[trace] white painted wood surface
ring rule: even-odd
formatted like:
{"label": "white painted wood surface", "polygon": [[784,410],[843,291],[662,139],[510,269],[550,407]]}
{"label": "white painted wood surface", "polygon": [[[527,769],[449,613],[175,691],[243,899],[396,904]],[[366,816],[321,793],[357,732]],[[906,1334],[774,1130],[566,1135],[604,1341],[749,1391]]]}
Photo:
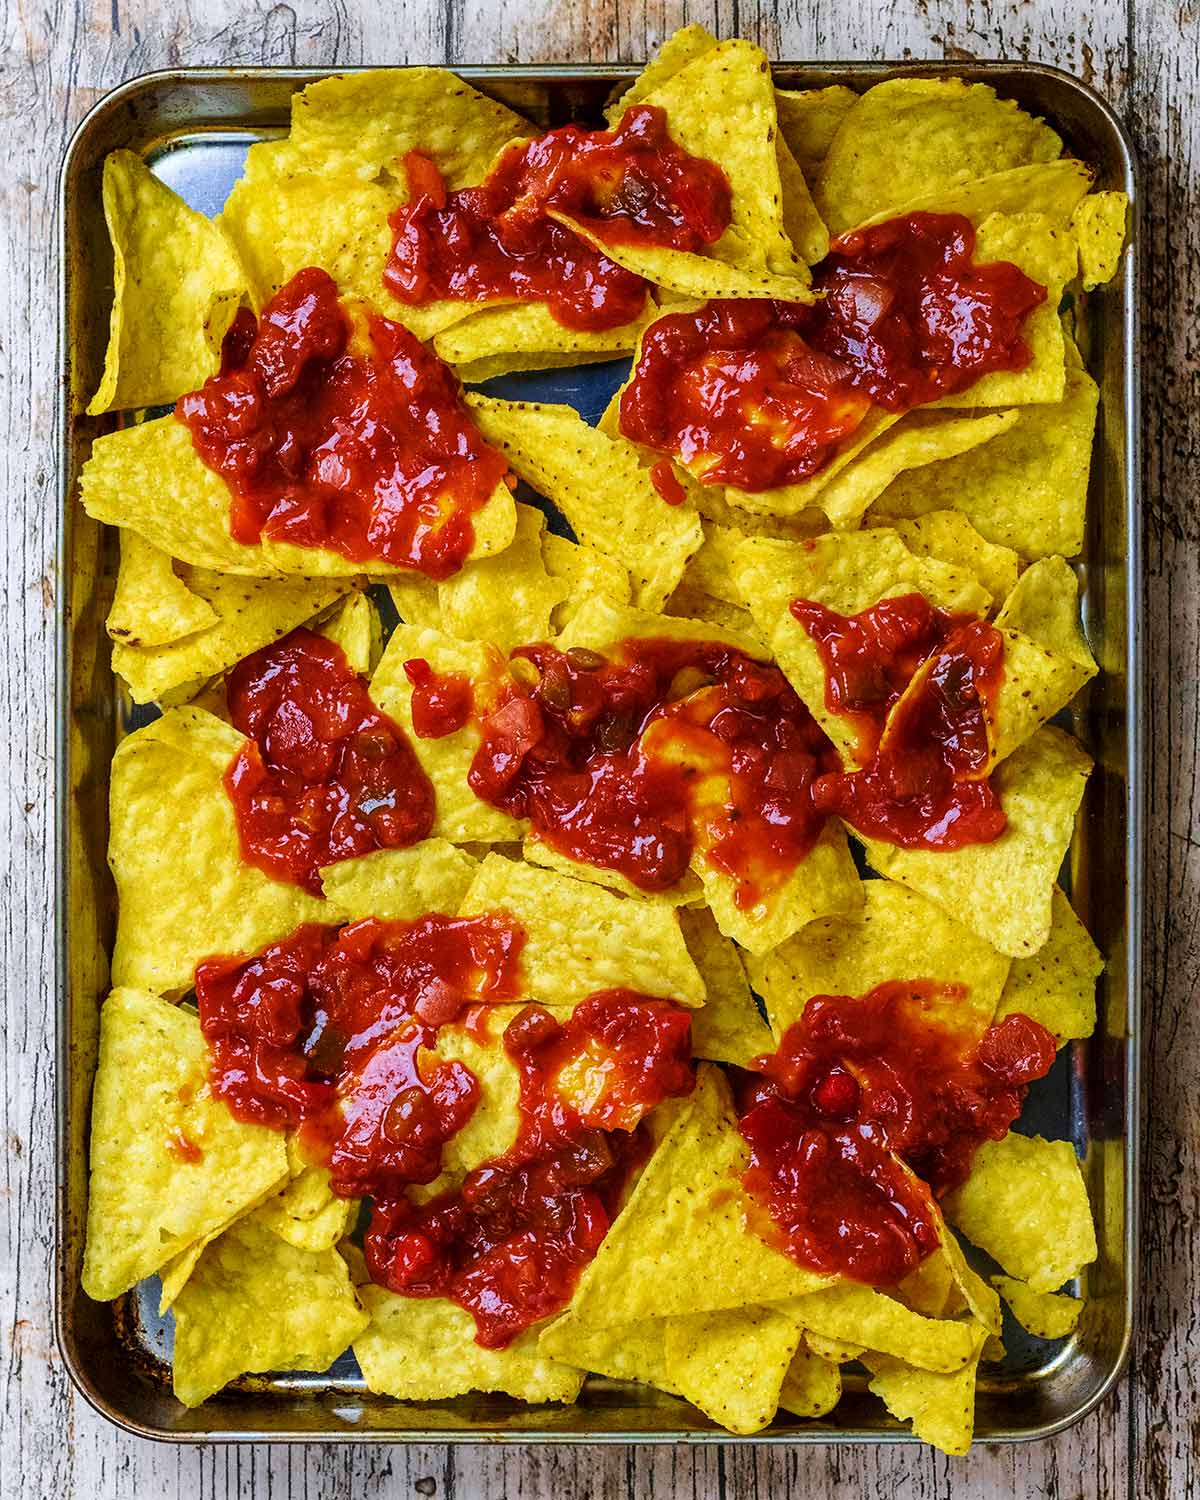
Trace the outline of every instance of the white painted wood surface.
{"label": "white painted wood surface", "polygon": [[[590,0],[300,0],[272,5],[246,0],[6,0],[0,13],[0,423],[0,491],[8,506],[2,562],[0,700],[5,775],[0,817],[0,951],[4,984],[0,1269],[0,1500],[39,1496],[108,1500],[410,1496],[503,1500],[865,1495],[874,1500],[1048,1496],[1061,1500],[1186,1500],[1200,1492],[1200,1315],[1200,1114],[1195,1080],[1200,1069],[1200,827],[1196,814],[1200,649],[1200,8],[1185,0],[757,0]],[[906,1448],[488,1450],[349,1446],[194,1448],[136,1442],[104,1423],[73,1391],[54,1350],[51,1311],[54,996],[51,983],[52,746],[45,705],[53,699],[55,310],[54,189],[58,162],[75,123],[103,91],[150,68],[195,64],[641,60],[674,26],[690,20],[758,40],[777,58],[1025,58],[1051,62],[1081,75],[1111,100],[1129,124],[1142,156],[1146,293],[1144,312],[1149,763],[1145,1219],[1142,1322],[1132,1366],[1113,1399],[1086,1421],[1046,1444],[976,1450],[964,1461]]]}

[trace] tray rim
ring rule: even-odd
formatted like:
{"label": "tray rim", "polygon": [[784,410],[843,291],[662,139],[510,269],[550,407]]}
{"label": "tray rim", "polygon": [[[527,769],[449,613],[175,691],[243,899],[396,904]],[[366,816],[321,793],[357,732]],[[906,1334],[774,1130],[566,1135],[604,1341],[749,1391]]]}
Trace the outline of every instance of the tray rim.
{"label": "tray rim", "polygon": [[[618,82],[638,76],[640,64],[371,64],[344,67],[236,65],[162,68],[135,75],[105,92],[84,114],[64,149],[56,186],[55,273],[57,296],[55,459],[57,465],[55,659],[56,672],[54,759],[57,795],[54,841],[55,1027],[55,1187],[53,1327],[59,1357],[75,1389],[101,1417],[132,1436],[163,1443],[229,1443],[255,1441],[290,1444],[341,1442],[535,1445],[792,1444],[916,1445],[921,1441],[909,1432],[814,1426],[801,1432],[736,1435],[721,1430],[603,1431],[587,1434],[546,1430],[464,1430],[449,1428],[174,1430],[135,1419],[114,1407],[98,1392],[77,1360],[66,1327],[66,1213],[70,1046],[68,1022],[70,915],[66,892],[69,851],[71,677],[67,586],[69,510],[74,501],[71,468],[72,384],[66,345],[70,293],[67,236],[70,170],[99,122],[126,101],[154,87],[173,83],[218,85],[267,80],[303,86],[319,79],[398,66],[440,66],[469,82]],[[1128,244],[1119,276],[1122,289],[1120,389],[1125,438],[1119,461],[1125,488],[1126,557],[1123,572],[1126,617],[1125,688],[1126,818],[1124,1108],[1128,1131],[1124,1141],[1123,1316],[1120,1342],[1101,1382],[1077,1406],[1041,1426],[989,1433],[981,1442],[1000,1444],[1047,1440],[1084,1419],[1109,1397],[1126,1369],[1137,1324],[1142,1157],[1142,967],[1145,849],[1145,636],[1143,628],[1142,449],[1140,364],[1141,217],[1140,171],[1130,135],[1113,107],[1097,90],[1064,68],[1038,61],[918,59],[888,60],[779,58],[771,68],[869,82],[900,76],[942,76],[978,79],[1042,78],[1076,96],[1081,107],[1098,115],[1118,143],[1124,190],[1131,200]]]}

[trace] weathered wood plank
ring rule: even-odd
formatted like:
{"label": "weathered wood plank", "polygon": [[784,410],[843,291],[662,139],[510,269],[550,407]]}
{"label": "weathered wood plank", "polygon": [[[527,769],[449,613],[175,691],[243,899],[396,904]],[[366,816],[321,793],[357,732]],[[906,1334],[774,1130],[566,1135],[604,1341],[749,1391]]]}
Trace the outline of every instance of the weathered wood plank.
{"label": "weathered wood plank", "polygon": [[[505,0],[405,0],[364,13],[340,0],[255,6],[244,0],[195,0],[165,9],[154,0],[52,0],[40,10],[7,5],[0,21],[0,123],[9,167],[0,184],[3,379],[0,383],[0,481],[12,504],[0,597],[8,669],[0,679],[6,735],[0,839],[11,853],[0,890],[0,953],[6,975],[3,1207],[0,1217],[0,1319],[10,1340],[1,1371],[0,1496],[313,1496],[386,1493],[468,1497],[581,1497],[876,1493],[882,1499],[1012,1495],[1168,1497],[1197,1489],[1197,1252],[1192,1231],[1200,1204],[1199,1133],[1192,1081],[1200,1054],[1195,1008],[1200,988],[1200,836],[1196,816],[1200,566],[1196,552],[1200,342],[1192,315],[1200,300],[1200,58],[1191,6],[1104,0],[1072,13],[1052,0],[699,0],[693,4]],[[152,67],[241,61],[333,65],[370,61],[639,60],[685,19],[760,40],[774,55],[794,57],[1029,57],[1059,64],[1093,82],[1131,119],[1146,169],[1148,287],[1146,362],[1150,771],[1148,1131],[1145,1325],[1131,1383],[1093,1419],[1048,1445],[978,1451],[961,1463],[902,1449],[457,1450],[434,1448],[191,1449],[135,1443],[104,1423],[72,1391],[53,1352],[50,1313],[53,1004],[46,857],[53,829],[52,750],[40,706],[52,698],[53,474],[47,451],[55,397],[49,346],[54,294],[46,248],[53,242],[53,175],[70,130],[100,90]]]}

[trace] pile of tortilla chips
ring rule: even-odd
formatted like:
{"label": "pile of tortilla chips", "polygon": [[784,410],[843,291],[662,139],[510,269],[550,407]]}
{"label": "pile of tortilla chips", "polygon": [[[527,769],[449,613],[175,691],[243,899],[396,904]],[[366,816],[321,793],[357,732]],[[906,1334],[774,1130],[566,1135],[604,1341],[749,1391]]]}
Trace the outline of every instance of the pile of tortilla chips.
{"label": "pile of tortilla chips", "polygon": [[[740,1178],[748,1159],[722,1069],[768,1052],[814,994],[860,995],[888,979],[926,979],[962,987],[955,1023],[976,1035],[1010,1012],[1029,1013],[1065,1044],[1092,1031],[1100,957],[1058,882],[1092,762],[1073,736],[1051,723],[1097,671],[1081,630],[1073,559],[1082,549],[1097,393],[1062,314],[1117,272],[1126,231],[1123,197],[1099,191],[1053,129],[981,83],[903,76],[868,89],[778,90],[760,49],[688,26],[607,111],[612,123],[635,101],[662,105],[677,144],[720,163],[733,190],[730,227],[706,252],[604,247],[651,287],[641,319],[598,335],[560,326],[541,303],[401,305],[381,282],[408,150],[431,156],[451,189],[480,183],[499,150],[535,127],[443,70],[416,67],[327,78],[294,96],[290,135],[255,146],[217,219],[193,212],[128,151],[108,158],[102,185],[116,268],[108,359],[89,412],[123,412],[125,422],[97,439],[81,485],[87,513],[120,529],[120,570],[109,621],[115,672],[162,715],[121,742],[112,767],[110,856],[120,910],[95,1091],[85,1290],[109,1300],[156,1273],[175,1319],[174,1382],[180,1401],[195,1405],[248,1371],[324,1370],[351,1348],[370,1391],[419,1402],[490,1390],[531,1402],[575,1402],[589,1377],[642,1384],[692,1405],[664,1408],[663,1427],[714,1423],[740,1435],[829,1415],[846,1379],[868,1385],[895,1419],[949,1454],[970,1446],[979,1365],[1002,1358],[1000,1297],[1034,1336],[1065,1338],[1081,1314],[1077,1279],[1097,1250],[1084,1179],[1071,1144],[1015,1134],[986,1146],[942,1212],[998,1269],[988,1281],[968,1265],[954,1233],[899,1287],[877,1288],[812,1273],[754,1234]],[[846,615],[914,590],[941,608],[989,617],[1005,639],[1005,673],[990,725],[990,771],[1008,821],[1001,838],[952,852],[905,850],[851,836],[836,819],[788,881],[748,910],[702,857],[674,890],[649,896],[615,873],[572,861],[467,786],[477,727],[413,743],[437,793],[436,823],[427,841],[329,867],[322,900],[244,863],[222,775],[241,742],[226,713],[222,678],[239,660],[305,622],[338,642],[382,709],[412,734],[407,658],[470,675],[521,642],[598,649],[632,636],[724,640],[779,666],[842,753],[853,747],[853,725],[827,706],[822,658],[787,606],[801,596]],[[472,557],[445,582],[281,544],[244,545],[229,536],[229,493],[173,415],[153,415],[217,371],[222,338],[240,304],[257,310],[301,267],[324,267],[343,290],[426,339],[465,383],[628,357],[661,308],[711,296],[812,300],[809,269],[846,230],[919,209],[959,211],[977,226],[977,258],[1011,259],[1049,289],[1025,327],[1031,363],[904,416],[878,413],[810,480],[759,494],[706,485],[677,463],[684,503],[667,505],[610,411],[597,427],[572,408],[468,391],[468,411],[538,504],[501,492],[477,515]],[[522,995],[564,1013],[594,990],[623,986],[692,1008],[697,1088],[651,1117],[656,1146],[567,1308],[500,1351],[477,1345],[470,1315],[452,1302],[401,1297],[368,1282],[354,1235],[358,1207],[331,1194],[328,1172],[277,1131],[237,1121],[209,1088],[207,1048],[187,998],[196,964],[210,954],[251,954],[303,922],[499,910],[526,928]],[[487,1029],[443,1027],[438,1051],[464,1060],[481,1082],[480,1108],[447,1149],[436,1191],[511,1144],[517,1129],[517,1073],[500,1040],[513,1008],[498,1005]],[[400,618],[385,644],[379,602]]]}

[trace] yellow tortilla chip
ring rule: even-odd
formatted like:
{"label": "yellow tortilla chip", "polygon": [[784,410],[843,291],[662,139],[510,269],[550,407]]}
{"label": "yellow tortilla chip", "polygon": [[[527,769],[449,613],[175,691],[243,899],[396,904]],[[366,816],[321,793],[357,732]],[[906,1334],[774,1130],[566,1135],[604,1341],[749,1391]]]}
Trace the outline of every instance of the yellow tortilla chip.
{"label": "yellow tortilla chip", "polygon": [[818,994],[860,997],[888,981],[929,979],[944,985],[961,985],[966,992],[961,1000],[929,1001],[938,1018],[978,1037],[990,1025],[1010,967],[1009,961],[928,899],[887,879],[862,882],[863,906],[860,914],[816,921],[768,955],[746,959],[749,980],[766,1005],[773,1030],[779,1036],[802,1014],[810,998]]}
{"label": "yellow tortilla chip", "polygon": [[224,773],[244,740],[229,724],[200,709],[178,707],[122,741],[113,760],[111,773],[109,861],[118,892],[118,920],[112,967],[115,982],[161,993],[182,993],[191,987],[195,965],[208,956],[252,954],[307,921],[335,921],[336,913],[296,885],[279,883],[241,859],[234,811],[223,784]]}
{"label": "yellow tortilla chip", "polygon": [[910,551],[918,555],[934,557],[971,572],[995,601],[1003,601],[1017,584],[1019,564],[1018,554],[1011,548],[986,541],[962,511],[951,509],[929,511],[912,519],[897,519],[892,523]]}
{"label": "yellow tortilla chip", "polygon": [[618,327],[599,330],[571,329],[556,320],[546,303],[536,302],[487,307],[436,335],[433,349],[465,383],[476,383],[514,372],[572,366],[618,358],[632,352],[645,321],[657,311],[648,298],[643,316]]}
{"label": "yellow tortilla chip", "polygon": [[1014,961],[997,1009],[997,1022],[1013,1012],[1028,1015],[1054,1033],[1060,1046],[1068,1040],[1090,1036],[1096,1025],[1095,987],[1097,978],[1105,967],[1103,958],[1061,889],[1056,886],[1052,893],[1052,916],[1049,936],[1037,952]]}
{"label": "yellow tortilla chip", "polygon": [[1000,951],[1016,958],[1038,952],[1050,934],[1054,883],[1072,837],[1075,816],[1093,762],[1073,738],[1050,726],[1044,726],[997,767],[992,780],[1009,824],[997,840],[952,851],[899,849],[874,840],[863,840],[871,865],[882,874],[929,896]]}
{"label": "yellow tortilla chip", "polygon": [[199,387],[219,368],[221,344],[247,289],[247,278],[233,246],[219,227],[194,210],[152,173],[139,155],[122,149],[105,158],[101,195],[114,257],[114,297],[102,380],[87,409],[90,415],[166,404]]}
{"label": "yellow tortilla chip", "polygon": [[901,206],[884,209],[865,222],[871,224],[919,212],[957,213],[966,217],[977,226],[992,214],[1041,214],[1066,225],[1089,190],[1094,174],[1090,166],[1075,158],[1061,158],[1007,169],[961,182],[952,187],[938,186],[921,193]]}
{"label": "yellow tortilla chip", "polygon": [[1028,560],[1056,553],[1071,558],[1082,550],[1093,435],[1098,405],[1098,388],[1068,347],[1065,394],[1059,402],[1021,406],[1016,424],[982,448],[897,478],[882,494],[868,516],[868,524],[887,524],[891,518],[920,516],[929,510],[951,507],[962,512],[988,541],[1013,548]]}
{"label": "yellow tortilla chip", "polygon": [[[874,440],[820,490],[814,501],[836,528],[854,527],[871,504],[901,472],[920,469],[930,463],[944,460],[979,447],[1010,428],[1016,420],[1016,411],[992,412],[955,417],[944,412],[915,410]],[[764,504],[773,491],[762,491],[757,498]]]}
{"label": "yellow tortilla chip", "polygon": [[681,577],[688,558],[701,545],[700,521],[688,506],[669,506],[655,489],[633,446],[587,425],[571,407],[501,401],[472,394],[466,402],[486,440],[504,453],[519,476],[559,508],[580,542],[598,549],[626,567],[633,583],[633,599],[642,609],[659,610]]}
{"label": "yellow tortilla chip", "polygon": [[106,623],[106,630],[112,640],[134,648],[151,648],[166,645],[205,629],[216,622],[218,615],[206,599],[192,592],[176,570],[172,558],[133,531],[123,528],[120,532],[121,559],[113,602]]}
{"label": "yellow tortilla chip", "polygon": [[996,628],[1009,632],[1019,632],[1058,656],[1075,664],[1089,677],[1095,674],[1096,664],[1081,631],[1077,578],[1072,568],[1060,557],[1053,556],[1031,563],[1006,599],[996,618]]}
{"label": "yellow tortilla chip", "polygon": [[330,1189],[330,1176],[327,1168],[310,1165],[288,1183],[281,1192],[266,1200],[255,1212],[256,1222],[269,1229],[295,1248],[314,1252],[331,1249],[352,1229],[359,1207],[358,1200],[335,1196]]}
{"label": "yellow tortilla chip", "polygon": [[556,643],[563,651],[576,647],[589,647],[602,651],[628,639],[660,639],[720,642],[762,659],[766,654],[753,638],[742,637],[733,632],[716,629],[707,622],[658,614],[646,609],[621,606],[606,597],[595,595],[581,603]]}
{"label": "yellow tortilla chip", "polygon": [[775,97],[779,131],[810,185],[814,182],[841,123],[859,97],[853,90],[843,85],[835,85],[824,88],[795,90],[776,88]]}
{"label": "yellow tortilla chip", "polygon": [[216,1232],[284,1184],[289,1176],[283,1135],[266,1127],[239,1121],[209,1087],[210,1053],[195,1014],[139,989],[116,988],[101,1007],[99,1057],[93,1098],[87,1238],[82,1279],[85,1293],[98,1301],[115,1298],[195,1243]]}
{"label": "yellow tortilla chip", "polygon": [[275,1370],[326,1370],[367,1325],[368,1317],[359,1304],[342,1258],[334,1248],[312,1253],[289,1244],[252,1216],[234,1226],[207,1247],[175,1303],[174,1388],[177,1399],[192,1408],[242,1373]]}
{"label": "yellow tortilla chip", "polygon": [[583,1383],[584,1372],[539,1352],[537,1329],[528,1330],[503,1349],[487,1349],[475,1342],[475,1323],[470,1313],[453,1302],[438,1298],[408,1298],[367,1283],[358,1293],[371,1318],[368,1327],[354,1339],[354,1352],[369,1390],[403,1400],[440,1400],[474,1391],[499,1391],[528,1403],[573,1403]]}
{"label": "yellow tortilla chip", "polygon": [[666,615],[706,622],[723,632],[734,633],[749,641],[755,641],[756,653],[765,656],[769,654],[757,634],[750,611],[692,587],[685,580],[672,592],[663,609]]}
{"label": "yellow tortilla chip", "polygon": [[1113,279],[1119,267],[1125,241],[1128,198],[1123,192],[1106,191],[1093,194],[1083,199],[1076,208],[1071,223],[1078,246],[1080,274],[1084,291],[1089,291]]}
{"label": "yellow tortilla chip", "polygon": [[981,1329],[977,1336],[978,1347],[974,1355],[958,1370],[951,1373],[937,1373],[913,1368],[901,1360],[865,1356],[872,1375],[869,1389],[881,1398],[892,1416],[901,1421],[911,1421],[913,1434],[951,1456],[961,1456],[969,1450],[974,1430],[975,1389],[978,1365],[985,1338]]}
{"label": "yellow tortilla chip", "polygon": [[688,949],[703,979],[706,990],[705,1004],[692,1017],[692,1051],[696,1057],[746,1067],[752,1058],[774,1050],[774,1040],[755,1003],[736,944],[721,933],[708,909],[682,910],[680,923]]}
{"label": "yellow tortilla chip", "polygon": [[1045,123],[1030,116],[1011,101],[999,99],[991,87],[955,79],[894,78],[877,85],[861,96],[841,121],[814,184],[814,197],[832,233],[840,234],[889,208],[899,208],[915,197],[1013,167],[1056,159],[1062,151],[1062,139]]}
{"label": "yellow tortilla chip", "polygon": [[996,1275],[990,1279],[1021,1326],[1036,1337],[1046,1339],[1062,1339],[1070,1335],[1076,1327],[1084,1305],[1083,1301],[1074,1297],[1047,1292],[1034,1292],[1022,1281],[1003,1275]]}
{"label": "yellow tortilla chip", "polygon": [[665,1320],[664,1356],[668,1380],[690,1402],[723,1427],[736,1434],[751,1434],[769,1425],[779,1405],[781,1389],[802,1338],[801,1324],[781,1308],[746,1307]]}
{"label": "yellow tortilla chip", "polygon": [[515,138],[534,135],[530,122],[441,67],[370,68],[357,73],[332,75],[312,83],[292,97],[289,145],[310,170],[358,178],[366,183],[391,177],[402,190],[406,186],[402,162],[407,151],[416,150],[433,159],[450,190],[480,183],[500,149]]}
{"label": "yellow tortilla chip", "polygon": [[945,1214],[973,1243],[993,1257],[1007,1274],[1027,1283],[1034,1292],[1054,1292],[1096,1258],[1097,1248],[1090,1204],[1074,1147],[1069,1141],[1053,1141],[1011,1133],[999,1141],[985,1141],[977,1151],[968,1180],[942,1203]]}
{"label": "yellow tortilla chip", "polygon": [[560,851],[532,831],[526,836],[521,854],[529,862],[574,878],[590,882],[634,900],[676,908],[694,905],[703,900],[703,890],[699,879],[689,870],[675,886],[659,891],[649,891],[642,889],[617,870],[585,863]]}
{"label": "yellow tortilla chip", "polygon": [[705,521],[702,525],[704,539],[702,545],[689,561],[683,577],[683,583],[736,606],[744,606],[744,598],[733,574],[733,566],[738,548],[746,538],[746,533],[736,528]]}
{"label": "yellow tortilla chip", "polygon": [[736,1127],[725,1082],[717,1069],[702,1063],[693,1095],[686,1101],[640,1177],[631,1196],[578,1283],[570,1310],[578,1322],[589,1327],[604,1327],[655,1317],[695,1315],[802,1296],[828,1283],[764,1242],[746,1225],[746,1202],[738,1181],[748,1162],[748,1150]]}
{"label": "yellow tortilla chip", "polygon": [[420,574],[412,573],[406,576],[389,579],[387,585],[391,600],[401,620],[408,625],[427,627],[440,631],[442,627],[438,583]]}
{"label": "yellow tortilla chip", "polygon": [[569,1312],[543,1327],[538,1343],[539,1352],[561,1361],[616,1380],[640,1382],[675,1395],[681,1394],[670,1382],[666,1366],[665,1349],[666,1328],[675,1320],[664,1318],[653,1318],[609,1328],[593,1328],[582,1325]]}
{"label": "yellow tortilla chip", "polygon": [[872,1287],[844,1280],[832,1286],[789,1301],[786,1307],[809,1329],[823,1337],[860,1343],[865,1349],[903,1359],[919,1368],[940,1372],[956,1371],[972,1358],[984,1331],[975,1321],[925,1317],[902,1305],[899,1301]]}
{"label": "yellow tortilla chip", "polygon": [[683,68],[718,45],[718,39],[701,24],[693,23],[678,29],[666,38],[656,55],[629,86],[605,108],[605,118],[610,128],[616,127],[629,107],[644,100]]}
{"label": "yellow tortilla chip", "polygon": [[811,266],[824,259],[829,250],[829,233],[815,205],[805,176],[790,149],[781,130],[776,133],[776,153],[781,186],[781,205],[785,232],[802,261]]}
{"label": "yellow tortilla chip", "polygon": [[789,610],[793,599],[812,600],[838,613],[851,616],[885,598],[918,591],[938,607],[953,612],[984,613],[991,598],[970,573],[939,560],[911,552],[895,531],[883,528],[851,533],[832,533],[800,544],[759,538],[746,539],[734,552],[733,575],[753,614],[755,622],[783,671],[847,762],[853,761],[859,741],[853,720],[827,708],[825,668],[815,643]]}
{"label": "yellow tortilla chip", "polygon": [[428,912],[455,913],[479,865],[471,855],[442,838],[429,838],[405,848],[382,849],[325,867],[321,872],[324,894],[340,913],[353,920],[373,915],[391,921],[410,921]]}
{"label": "yellow tortilla chip", "polygon": [[[515,863],[493,854],[483,860],[459,910],[463,916],[498,910],[509,914],[524,928],[526,936],[521,954],[522,990],[531,999],[552,1005],[578,1002],[597,990],[622,987],[694,1007],[704,1003],[705,985],[690,957],[673,910],[662,905],[627,900],[595,885],[531,865]],[[587,934],[586,942],[577,941],[577,934]]]}
{"label": "yellow tortilla chip", "polygon": [[113,644],[113,670],[125,680],[136,703],[153,702],[188,684],[198,684],[232,667],[242,658],[280,638],[321,612],[349,590],[351,581],[298,578],[252,578],[236,576],[181,564],[181,579],[190,593],[207,605],[215,621],[209,627],[186,638],[155,647],[139,647],[123,642]]}
{"label": "yellow tortilla chip", "polygon": [[[900,421],[900,414],[876,407],[869,408],[851,437],[844,441],[832,457],[819,471],[807,478],[790,484],[760,491],[747,491],[726,485],[720,492],[727,503],[758,515],[790,520],[798,519],[815,508],[819,511],[822,494],[854,465],[860,456]],[[693,467],[698,473],[707,464],[706,457],[693,462]],[[703,514],[715,516],[712,501],[707,501]],[[698,485],[703,494],[717,487]],[[820,529],[828,529],[828,516]]]}
{"label": "yellow tortilla chip", "polygon": [[378,609],[368,594],[356,590],[348,595],[328,619],[321,623],[318,632],[341,648],[351,669],[361,676],[369,677],[378,663],[382,652],[382,628]]}
{"label": "yellow tortilla chip", "polygon": [[842,1379],[838,1363],[822,1356],[815,1346],[822,1342],[807,1331],[790,1364],[779,1393],[779,1407],[792,1415],[813,1418],[825,1415],[837,1405],[842,1393]]}
{"label": "yellow tortilla chip", "polygon": [[561,631],[591,594],[603,595],[619,605],[630,604],[632,592],[628,571],[620,562],[594,547],[584,545],[546,531],[542,537],[542,552],[545,569],[551,577],[562,580],[567,596],[552,612],[551,620],[554,632]]}
{"label": "yellow tortilla chip", "polygon": [[536,507],[518,504],[516,534],[512,544],[501,553],[466,564],[457,574],[439,584],[438,591],[442,628],[464,640],[485,640],[507,652],[516,646],[548,640],[551,635],[551,614],[567,597],[567,586],[550,575],[543,561],[542,542],[546,519]]}

